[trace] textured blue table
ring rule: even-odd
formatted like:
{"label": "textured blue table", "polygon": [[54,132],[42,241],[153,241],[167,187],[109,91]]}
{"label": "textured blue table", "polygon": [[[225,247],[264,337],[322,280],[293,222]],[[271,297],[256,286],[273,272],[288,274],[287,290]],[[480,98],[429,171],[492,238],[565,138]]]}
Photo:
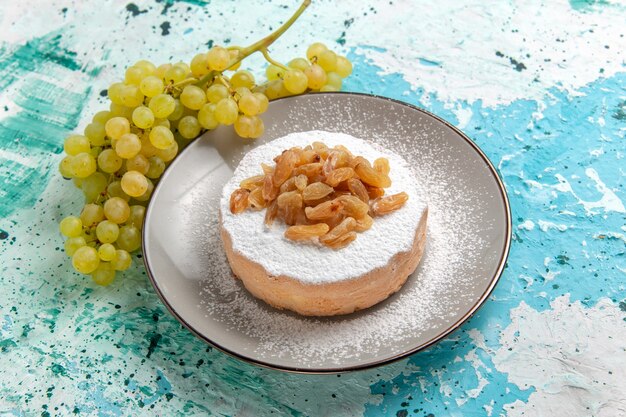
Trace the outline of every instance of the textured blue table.
{"label": "textured blue table", "polygon": [[518,416],[626,416],[626,180],[626,66],[626,6],[618,1],[468,1],[409,2],[317,1],[277,45],[273,53],[284,60],[304,53],[305,45],[318,39],[348,54],[356,66],[344,89],[388,96],[419,105],[453,122],[474,139],[498,168],[510,195],[514,224],[513,243],[507,269],[486,305],[462,328],[431,349],[384,368],[334,376],[302,376],[255,368],[205,346],[169,315],[150,286],[138,258],[132,271],[105,289],[72,272],[57,231],[57,220],[80,209],[80,192],[56,175],[64,134],[81,129],[104,102],[100,92],[139,57],[156,61],[189,59],[209,43],[246,44],[264,35],[288,16],[296,1],[255,2],[147,1],[27,1],[0,3],[0,266],[0,415],[198,415],[257,416],[261,415]]}

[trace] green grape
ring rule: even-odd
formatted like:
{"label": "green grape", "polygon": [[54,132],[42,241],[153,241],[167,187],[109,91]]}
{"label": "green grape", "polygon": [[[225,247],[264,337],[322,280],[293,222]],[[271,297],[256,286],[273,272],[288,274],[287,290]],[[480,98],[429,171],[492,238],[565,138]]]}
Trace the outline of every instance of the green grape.
{"label": "green grape", "polygon": [[86,126],[84,130],[84,134],[89,140],[91,146],[103,146],[105,143],[105,135],[106,135],[104,126],[100,123],[96,122],[92,122]]}
{"label": "green grape", "polygon": [[167,119],[155,119],[153,127],[154,126],[162,126],[167,128],[170,129],[171,125],[170,121]]}
{"label": "green grape", "polygon": [[166,83],[176,84],[182,81],[187,77],[188,71],[181,67],[176,65],[173,65],[165,72],[164,77]]}
{"label": "green grape", "polygon": [[124,117],[113,117],[105,123],[105,128],[106,134],[109,138],[117,140],[124,134],[130,133],[130,123],[128,119]]}
{"label": "green grape", "polygon": [[72,170],[72,161],[74,157],[70,155],[64,157],[59,164],[59,171],[64,178],[71,178],[75,176],[74,172]]}
{"label": "green grape", "polygon": [[174,143],[174,137],[172,133],[168,128],[161,126],[156,126],[150,131],[149,136],[150,142],[158,149],[166,149]]}
{"label": "green grape", "polygon": [[327,74],[327,78],[326,85],[330,85],[334,87],[338,90],[340,90],[342,86],[342,78],[338,73],[334,72],[328,72]]}
{"label": "green grape", "polygon": [[140,106],[135,108],[132,115],[132,120],[134,124],[138,127],[142,129],[146,129],[151,128],[153,124],[155,119],[154,115],[148,107],[144,106]]}
{"label": "green grape", "polygon": [[229,97],[229,90],[225,85],[221,84],[212,84],[207,90],[206,94],[207,98],[210,103],[217,104],[221,99]]}
{"label": "green grape", "polygon": [[88,153],[92,155],[93,157],[97,159],[98,156],[103,149],[103,147],[99,146],[95,147],[92,147],[89,151]]}
{"label": "green grape", "polygon": [[136,67],[143,69],[145,74],[148,75],[152,74],[156,71],[156,67],[152,62],[145,60],[139,60],[133,65]]}
{"label": "green grape", "polygon": [[76,250],[72,257],[72,263],[75,270],[79,272],[84,274],[88,274],[96,270],[100,263],[100,260],[97,252],[95,248],[88,246],[82,246]]}
{"label": "green grape", "polygon": [[132,133],[126,133],[117,140],[115,144],[115,151],[117,155],[122,158],[127,159],[133,158],[135,156],[140,152],[141,148],[141,142],[138,136]]}
{"label": "green grape", "polygon": [[327,50],[320,53],[318,57],[317,64],[319,65],[327,72],[335,71],[337,62],[337,55],[333,51]]}
{"label": "green grape", "polygon": [[[235,50],[229,50],[230,62],[232,62],[238,59],[239,57],[239,51]],[[227,68],[228,70],[235,71],[241,66],[241,61],[240,61]]]}
{"label": "green grape", "polygon": [[85,196],[86,201],[93,201],[97,199],[105,190],[108,182],[107,178],[102,172],[96,172],[82,180],[81,188]]}
{"label": "green grape", "polygon": [[[150,167],[150,162],[147,157],[140,153],[140,154],[136,155],[131,158],[126,160],[126,171],[136,171],[140,173],[145,175]],[[157,150],[159,149],[154,148]]]}
{"label": "green grape", "polygon": [[119,228],[117,224],[113,222],[108,220],[104,220],[97,225],[96,230],[96,235],[98,239],[101,243],[112,243],[116,241],[118,237],[119,233]]}
{"label": "green grape", "polygon": [[163,161],[168,162],[174,159],[176,156],[178,152],[178,143],[174,141],[174,143],[169,147],[165,149],[157,149],[157,151],[154,155],[162,159]]}
{"label": "green grape", "polygon": [[87,243],[84,237],[80,236],[76,237],[73,237],[66,240],[64,244],[64,249],[67,255],[71,257],[72,257],[79,248],[87,245]]}
{"label": "green grape", "polygon": [[142,230],[145,214],[146,208],[142,206],[138,205],[134,205],[130,207],[130,214],[129,218],[126,223],[132,225],[136,227],[140,230]]}
{"label": "green grape", "polygon": [[318,91],[325,92],[334,92],[339,90],[335,87],[335,86],[327,84],[318,89],[320,90]]}
{"label": "green grape", "polygon": [[148,76],[141,80],[140,87],[141,92],[146,96],[151,98],[157,95],[162,93],[164,89],[164,84],[161,78],[156,76],[152,75]]}
{"label": "green grape", "polygon": [[125,201],[129,201],[130,200],[130,196],[129,196],[122,190],[120,181],[113,181],[108,185],[107,190],[107,195],[109,198],[118,197],[124,199]]}
{"label": "green grape", "polygon": [[119,224],[125,223],[130,214],[130,209],[127,201],[119,197],[113,197],[104,202],[104,207],[102,211],[102,217],[106,216],[108,220],[114,223]]}
{"label": "green grape", "polygon": [[115,246],[110,243],[103,243],[98,249],[98,255],[101,261],[104,261],[109,262],[115,259],[116,254],[116,250]]}
{"label": "green grape", "polygon": [[147,178],[148,186],[145,192],[140,196],[135,197],[135,201],[136,200],[140,202],[145,202],[149,200],[151,196],[154,189],[154,185],[150,179],[148,179]]}
{"label": "green grape", "polygon": [[149,134],[145,133],[141,140],[141,147],[140,154],[145,157],[148,158],[157,154],[158,150],[156,147],[154,147],[149,139]]}
{"label": "green grape", "polygon": [[246,95],[248,95],[252,94],[249,88],[240,86],[235,89],[235,97],[239,97],[240,98]]}
{"label": "green grape", "polygon": [[207,60],[209,65],[211,69],[217,71],[221,71],[225,70],[228,66],[230,62],[230,55],[228,50],[224,48],[219,46],[215,46],[208,52],[207,56]]}
{"label": "green grape", "polygon": [[193,76],[199,78],[209,73],[210,71],[208,61],[208,57],[206,53],[200,53],[195,55],[191,61],[190,68]]}
{"label": "green grape", "polygon": [[113,103],[111,103],[110,108],[111,118],[114,117],[123,117],[130,120],[132,117],[133,108],[131,108],[121,105]]}
{"label": "green grape", "polygon": [[265,91],[265,94],[269,100],[278,99],[276,98],[285,97],[292,94],[286,89],[282,80],[275,80],[270,82]]}
{"label": "green grape", "polygon": [[73,184],[74,182],[75,187],[80,189],[84,180],[83,178],[72,178]]}
{"label": "green grape", "polygon": [[95,226],[104,219],[104,211],[102,205],[90,203],[85,205],[80,215],[80,218],[84,227],[90,228]]}
{"label": "green grape", "polygon": [[93,281],[97,284],[103,286],[108,286],[114,281],[116,272],[110,262],[100,262],[98,266],[91,274]]}
{"label": "green grape", "polygon": [[84,229],[82,236],[85,240],[87,244],[88,245],[93,247],[96,245],[97,241],[95,230],[95,226],[90,229]]}
{"label": "green grape", "polygon": [[185,74],[189,74],[191,71],[190,66],[184,62],[181,61],[174,64],[175,67],[178,67],[185,71]]}
{"label": "green grape", "polygon": [[167,118],[176,108],[176,103],[174,98],[167,94],[158,94],[150,100],[149,107],[153,113],[156,118]]}
{"label": "green grape", "polygon": [[132,262],[131,256],[126,250],[118,249],[116,252],[116,257],[111,263],[112,267],[117,271],[122,271],[127,270],[130,266]]}
{"label": "green grape", "polygon": [[268,97],[264,94],[259,92],[260,93],[253,93],[253,94],[257,99],[259,102],[260,106],[259,110],[259,114],[263,113],[267,110],[269,103]]}
{"label": "green grape", "polygon": [[99,169],[106,173],[113,173],[119,170],[122,166],[123,161],[121,157],[112,149],[106,149],[100,153],[97,160]]}
{"label": "green grape", "polygon": [[200,88],[196,86],[192,85],[187,85],[183,90],[180,96],[180,102],[185,106],[190,109],[195,110],[199,110],[206,102],[206,95],[204,91]]}
{"label": "green grape", "polygon": [[307,77],[308,81],[308,87],[314,90],[318,90],[326,84],[327,77],[326,73],[322,67],[317,64],[313,64],[308,68],[304,72]]}
{"label": "green grape", "polygon": [[294,58],[289,62],[287,66],[290,68],[298,70],[303,71],[310,66],[310,62],[303,58]]}
{"label": "green grape", "polygon": [[148,188],[148,179],[141,173],[137,171],[128,171],[122,176],[121,183],[122,188],[125,193],[132,197],[138,197],[144,194]]}
{"label": "green grape", "polygon": [[337,58],[335,71],[343,78],[345,78],[349,76],[352,72],[352,64],[346,57],[338,55]]}
{"label": "green grape", "polygon": [[216,103],[215,113],[215,117],[217,121],[221,124],[226,125],[230,125],[234,123],[237,119],[238,115],[238,107],[236,102],[231,98],[225,98]]}
{"label": "green grape", "polygon": [[100,111],[95,114],[92,119],[93,122],[95,122],[99,123],[103,125],[112,117],[111,112],[104,110],[105,111]]}
{"label": "green grape", "polygon": [[128,252],[132,252],[138,249],[141,245],[141,234],[138,228],[134,226],[130,225],[125,225],[120,228],[118,239],[116,243],[119,248]]}
{"label": "green grape", "polygon": [[69,237],[79,237],[82,233],[82,222],[79,217],[72,216],[68,216],[63,219],[60,223],[59,227],[60,231],[64,236]]}
{"label": "green grape", "polygon": [[130,84],[139,85],[142,79],[147,76],[146,72],[143,68],[132,66],[126,69],[125,76],[125,83]]}
{"label": "green grape", "polygon": [[322,43],[317,42],[312,44],[308,47],[306,55],[308,60],[313,62],[318,59],[322,52],[326,51],[329,49]]}
{"label": "green grape", "polygon": [[255,84],[255,80],[253,75],[250,71],[244,70],[240,70],[231,76],[230,82],[233,88],[244,87],[251,89]]}
{"label": "green grape", "polygon": [[191,139],[195,138],[199,135],[201,130],[201,126],[197,118],[193,116],[186,116],[181,118],[178,124],[178,132],[186,139]]}
{"label": "green grape", "polygon": [[259,138],[264,132],[264,124],[261,118],[257,116],[252,116],[253,125],[252,129],[250,133],[250,138],[255,139],[255,138]]}
{"label": "green grape", "polygon": [[81,178],[85,178],[92,174],[96,171],[97,167],[95,158],[89,153],[84,152],[74,156],[71,160],[71,172],[77,177]]}
{"label": "green grape", "polygon": [[176,121],[180,119],[185,113],[186,108],[180,102],[180,100],[176,99],[175,100],[175,106],[174,110],[167,118],[167,120],[172,121]]}
{"label": "green grape", "polygon": [[308,80],[306,75],[302,71],[298,70],[290,70],[285,73],[283,81],[286,89],[291,93],[295,94],[299,94],[303,93],[306,89],[308,84]]}
{"label": "green grape", "polygon": [[110,85],[107,91],[108,96],[112,103],[118,104],[122,104],[122,91],[124,84],[119,82],[117,82]]}
{"label": "green grape", "polygon": [[276,66],[277,65],[270,64],[266,69],[266,76],[269,81],[271,81],[281,79],[285,71],[285,70],[280,67]]}
{"label": "green grape", "polygon": [[244,115],[251,116],[255,115],[260,113],[261,109],[261,103],[257,96],[253,94],[248,94],[243,96],[239,99],[238,104],[239,109]]}
{"label": "green grape", "polygon": [[213,129],[217,127],[219,123],[215,117],[215,113],[216,104],[210,103],[212,104],[206,104],[202,107],[198,113],[198,121],[203,128],[207,129]]}
{"label": "green grape", "polygon": [[245,138],[250,138],[252,133],[253,127],[253,121],[251,116],[240,115],[234,124],[234,128],[236,132],[240,137]]}
{"label": "green grape", "polygon": [[159,178],[163,173],[165,169],[165,163],[160,157],[154,156],[149,158],[149,168],[145,174],[148,178],[155,179]]}
{"label": "green grape", "polygon": [[165,73],[173,66],[169,63],[167,63],[161,65],[157,67],[153,75],[163,80],[165,80]]}
{"label": "green grape", "polygon": [[80,135],[70,135],[65,139],[64,144],[64,150],[67,155],[76,155],[83,152],[89,152],[90,148],[90,144],[89,140],[86,136]]}
{"label": "green grape", "polygon": [[140,89],[138,85],[131,84],[123,86],[121,93],[122,102],[121,104],[127,107],[134,107],[138,106],[142,104],[144,99],[144,96]]}

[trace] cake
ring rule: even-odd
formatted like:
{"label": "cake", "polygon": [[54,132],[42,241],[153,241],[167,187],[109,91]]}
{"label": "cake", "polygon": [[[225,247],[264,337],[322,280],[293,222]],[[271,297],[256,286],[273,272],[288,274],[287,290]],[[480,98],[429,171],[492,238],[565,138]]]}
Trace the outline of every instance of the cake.
{"label": "cake", "polygon": [[[419,264],[426,242],[427,205],[423,194],[408,164],[402,157],[376,144],[345,134],[320,131],[310,131],[290,134],[257,147],[247,153],[224,188],[220,204],[220,231],[227,258],[233,272],[251,294],[276,308],[290,310],[306,316],[328,316],[346,314],[367,308],[384,300],[400,289]],[[289,233],[290,226],[278,219],[269,225],[265,222],[268,209],[236,210],[232,206],[238,192],[247,193],[240,188],[242,181],[263,174],[261,163],[268,171],[282,153],[294,147],[305,148],[315,142],[321,142],[329,148],[342,148],[371,162],[384,157],[389,161],[388,176],[391,182],[380,199],[390,196],[403,196],[401,206],[373,218],[368,227],[350,233],[349,239],[329,240],[328,235],[295,241]],[[325,233],[336,225],[327,222],[331,227],[323,227],[320,233]],[[373,199],[369,204],[372,208],[380,200]],[[333,196],[348,193],[339,191],[340,184]]]}

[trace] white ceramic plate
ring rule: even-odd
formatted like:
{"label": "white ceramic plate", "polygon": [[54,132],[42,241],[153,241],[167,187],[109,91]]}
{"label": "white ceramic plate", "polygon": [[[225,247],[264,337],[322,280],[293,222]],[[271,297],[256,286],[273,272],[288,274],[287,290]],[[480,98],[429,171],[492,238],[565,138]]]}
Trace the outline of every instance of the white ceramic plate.
{"label": "white ceramic plate", "polygon": [[[198,337],[225,352],[259,365],[293,372],[332,373],[367,368],[396,360],[428,347],[457,328],[476,311],[492,291],[504,267],[509,248],[511,227],[510,212],[505,190],[492,165],[474,143],[457,129],[428,112],[391,99],[354,93],[321,93],[276,100],[263,116],[267,129],[263,137],[253,142],[244,141],[234,135],[231,127],[217,129],[204,135],[186,148],[169,168],[156,188],[147,211],[143,234],[143,251],[148,274],[157,292],[173,315]],[[428,242],[419,267],[399,292],[372,308],[346,316],[322,319],[301,317],[295,314],[276,310],[251,296],[229,270],[218,232],[218,203],[222,188],[245,153],[253,147],[289,133],[310,130],[337,131],[378,142],[404,156],[413,166],[415,174],[427,193],[429,206]]]}

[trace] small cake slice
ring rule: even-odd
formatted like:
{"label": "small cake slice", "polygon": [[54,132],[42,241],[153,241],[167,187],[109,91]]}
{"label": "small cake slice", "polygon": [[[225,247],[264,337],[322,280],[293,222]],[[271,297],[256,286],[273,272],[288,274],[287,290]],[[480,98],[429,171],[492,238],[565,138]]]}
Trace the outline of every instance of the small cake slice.
{"label": "small cake slice", "polygon": [[277,308],[291,310],[303,315],[324,316],[346,314],[372,306],[399,290],[419,264],[426,240],[427,204],[414,176],[405,160],[398,155],[377,145],[345,134],[320,131],[293,133],[258,147],[246,154],[235,171],[233,177],[224,187],[220,205],[221,235],[228,260],[233,271],[250,293]]}

